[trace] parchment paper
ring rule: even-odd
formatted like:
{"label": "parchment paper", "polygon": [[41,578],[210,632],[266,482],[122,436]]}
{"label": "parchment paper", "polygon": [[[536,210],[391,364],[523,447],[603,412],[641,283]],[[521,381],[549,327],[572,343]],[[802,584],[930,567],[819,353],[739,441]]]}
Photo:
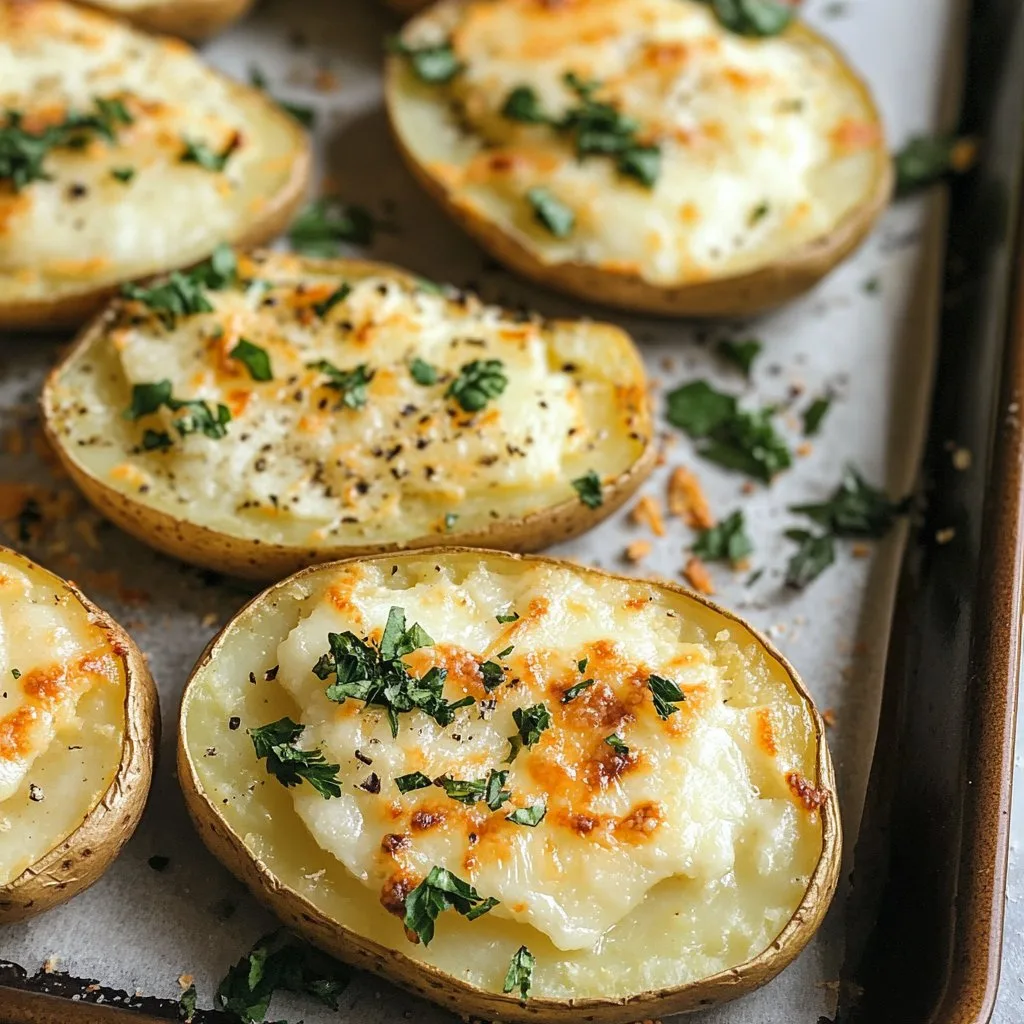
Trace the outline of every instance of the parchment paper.
{"label": "parchment paper", "polygon": [[[742,506],[756,545],[752,569],[765,569],[756,584],[717,566],[713,571],[719,598],[768,631],[805,678],[820,707],[833,709],[836,724],[830,733],[850,847],[856,833],[873,745],[895,577],[905,530],[897,531],[863,558],[843,544],[837,564],[802,594],[784,591],[782,578],[791,547],[781,532],[797,522],[785,507],[826,497],[848,461],[896,495],[911,489],[919,455],[930,382],[943,207],[940,193],[894,206],[862,250],[807,298],[756,322],[704,326],[617,315],[525,286],[496,268],[437,211],[400,165],[387,131],[380,100],[380,40],[398,24],[372,0],[273,0],[205,49],[209,60],[241,79],[257,64],[275,94],[317,108],[318,173],[324,189],[371,208],[390,224],[367,253],[442,280],[475,285],[491,300],[530,304],[548,315],[591,315],[620,322],[642,344],[662,421],[661,394],[680,382],[702,376],[755,402],[790,405],[782,421],[794,446],[801,442],[798,413],[815,396],[834,390],[836,399],[813,448],[770,488],[744,494],[742,478],[701,462],[680,435],[644,492],[664,499],[666,475],[677,464],[696,469],[719,516]],[[201,1006],[210,1006],[219,978],[274,921],[204,849],[186,816],[174,774],[176,723],[181,686],[206,641],[255,589],[163,559],[104,523],[69,496],[66,520],[39,540],[17,545],[80,585],[129,629],[149,656],[163,704],[163,741],[150,801],[140,830],[108,873],[92,890],[34,921],[0,930],[0,955],[33,970],[52,957],[60,968],[132,991],[177,998],[180,974],[194,975]],[[959,77],[961,4],[955,0],[808,0],[805,17],[837,39],[876,91],[892,143],[943,126]],[[843,944],[848,865],[841,888],[822,930],[798,961],[772,984],[737,1003],[689,1019],[702,1022],[812,1024],[833,1010]],[[64,491],[33,442],[20,452],[19,429],[31,418],[42,377],[66,339],[4,338],[0,353],[0,422],[7,433],[0,460],[0,479]],[[279,998],[271,1017],[366,1024],[405,1019],[437,1024],[454,1018],[367,975],[357,975],[338,1014]],[[630,540],[651,537],[621,513],[587,536],[554,550],[595,564],[625,569],[621,551]],[[636,573],[677,574],[685,562],[689,533],[676,518]],[[712,351],[718,338],[750,336],[765,342],[750,385]],[[162,872],[147,863],[154,854],[170,858]]]}

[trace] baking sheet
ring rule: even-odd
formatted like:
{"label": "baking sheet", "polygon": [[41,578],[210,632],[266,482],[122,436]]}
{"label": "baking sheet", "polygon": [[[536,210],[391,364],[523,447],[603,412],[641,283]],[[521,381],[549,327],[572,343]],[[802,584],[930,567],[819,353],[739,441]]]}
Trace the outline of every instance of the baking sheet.
{"label": "baking sheet", "polygon": [[[861,251],[809,297],[768,318],[711,327],[615,315],[527,287],[495,268],[426,199],[396,159],[380,105],[380,41],[396,24],[371,1],[297,4],[274,0],[205,49],[211,61],[240,79],[257,65],[276,95],[317,108],[318,173],[324,190],[369,207],[389,224],[366,254],[406,265],[427,276],[475,286],[490,300],[531,304],[547,315],[593,315],[617,321],[640,342],[659,395],[681,381],[703,377],[754,402],[787,405],[782,423],[794,446],[800,443],[798,413],[815,397],[831,390],[837,395],[819,438],[771,488],[744,494],[744,479],[699,462],[679,435],[644,492],[663,499],[666,475],[677,464],[696,469],[719,516],[742,506],[756,545],[751,568],[765,570],[757,582],[713,567],[719,597],[766,630],[802,673],[820,707],[833,709],[837,723],[830,733],[847,836],[855,836],[871,758],[894,586],[905,530],[897,531],[862,558],[845,545],[836,564],[801,595],[783,590],[782,579],[790,547],[781,534],[794,521],[786,506],[825,497],[848,461],[895,494],[910,490],[922,441],[930,379],[943,211],[940,193],[893,207]],[[73,579],[130,630],[150,659],[163,702],[164,736],[150,803],[139,831],[107,875],[92,890],[39,919],[0,930],[0,955],[33,970],[45,963],[128,990],[177,998],[180,974],[194,975],[201,1006],[209,1006],[223,972],[274,922],[206,852],[188,823],[173,771],[177,710],[182,684],[205,642],[254,590],[154,555],[93,515],[54,477],[29,429],[41,380],[63,339],[5,339],[0,352],[0,425],[5,433],[0,460],[0,516],[7,516],[8,541],[18,541],[14,515],[27,486],[66,504],[61,524],[20,548]],[[807,19],[836,38],[875,89],[893,142],[940,127],[955,98],[963,5],[955,0],[850,0],[843,2],[807,2]],[[844,935],[846,872],[831,913],[810,948],[779,979],[741,1003],[694,1017],[702,1022],[813,1022],[834,1010]],[[357,976],[343,998],[344,1019],[362,1024],[402,1018],[438,1024],[453,1018],[369,976]],[[649,535],[622,512],[587,536],[552,550],[600,566],[626,569],[620,554],[628,541]],[[754,335],[765,343],[750,386],[713,353],[717,339]],[[668,520],[668,532],[636,572],[678,573],[690,535],[678,520]],[[337,1019],[330,1012],[303,1004],[301,1012],[308,1024]],[[300,1010],[281,997],[271,1010],[274,1017],[294,1016]],[[148,864],[153,855],[170,858],[162,872]]]}

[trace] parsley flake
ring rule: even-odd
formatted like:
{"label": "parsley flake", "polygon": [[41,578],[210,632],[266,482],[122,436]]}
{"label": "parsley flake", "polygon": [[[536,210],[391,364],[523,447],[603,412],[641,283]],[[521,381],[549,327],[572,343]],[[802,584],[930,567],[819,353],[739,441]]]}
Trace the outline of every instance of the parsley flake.
{"label": "parsley flake", "polygon": [[599,477],[594,470],[589,470],[585,475],[570,481],[577,494],[581,503],[591,509],[595,509],[601,506],[604,500],[602,485]]}
{"label": "parsley flake", "polygon": [[495,616],[497,623],[504,624],[511,623],[519,620],[520,616],[517,612],[513,611],[505,614],[500,614]]}
{"label": "parsley flake", "polygon": [[435,865],[424,880],[406,896],[404,924],[406,929],[417,936],[426,947],[433,940],[436,920],[443,911],[453,909],[471,921],[485,914],[500,902],[492,897],[484,898],[479,895],[473,886],[441,867]]}
{"label": "parsley flake", "polygon": [[483,409],[491,399],[500,396],[507,387],[508,379],[504,371],[504,363],[496,358],[486,360],[473,360],[464,364],[445,392],[446,397],[455,399],[464,411],[474,413]]}
{"label": "parsley flake", "polygon": [[753,544],[746,532],[744,515],[741,510],[737,510],[714,526],[701,531],[692,547],[693,554],[710,561],[727,561],[735,564],[744,560],[753,550]]}
{"label": "parsley flake", "polygon": [[977,154],[977,145],[974,139],[948,136],[913,137],[893,158],[896,175],[896,197],[904,197],[938,182],[950,176],[965,173],[974,165]]}
{"label": "parsley flake", "polygon": [[22,674],[18,668],[11,668],[11,674],[13,679],[16,680],[20,679]]}
{"label": "parsley flake", "polygon": [[594,679],[588,678],[568,688],[563,694],[561,699],[561,703],[566,704],[577,698],[583,692],[595,683]]}
{"label": "parsley flake", "polygon": [[825,528],[836,537],[881,538],[889,531],[898,516],[905,514],[909,505],[909,499],[894,502],[883,492],[867,483],[854,467],[847,467],[840,484],[827,501],[822,503],[792,506],[789,511],[808,517]]}
{"label": "parsley flake", "polygon": [[613,733],[604,739],[604,743],[611,747],[615,753],[624,757],[629,756],[629,747],[617,733]]}
{"label": "parsley flake", "polygon": [[372,243],[377,224],[372,214],[365,208],[357,205],[345,204],[333,199],[321,198],[307,205],[292,224],[289,231],[289,241],[295,251],[309,256],[330,257],[338,255],[342,243],[364,246]]}
{"label": "parsley flake", "polygon": [[379,647],[349,632],[328,634],[329,652],[323,655],[312,669],[321,681],[335,675],[335,680],[325,691],[327,698],[340,704],[350,697],[385,709],[393,737],[398,734],[398,715],[419,709],[444,727],[454,721],[456,710],[476,703],[470,696],[449,703],[442,694],[448,670],[433,666],[422,677],[413,678],[401,657],[419,648],[433,645],[433,641],[418,623],[406,629],[404,609],[392,606]]}
{"label": "parsley flake", "polygon": [[532,208],[535,220],[556,238],[566,238],[571,234],[575,225],[575,212],[548,190],[542,187],[534,186],[527,191],[526,198]]}
{"label": "parsley flake", "polygon": [[194,163],[206,170],[213,172],[223,172],[230,158],[241,145],[241,137],[236,133],[229,140],[223,149],[217,152],[204,142],[182,137],[183,150],[179,158],[180,163]]}
{"label": "parsley flake", "polygon": [[511,793],[503,788],[508,776],[508,771],[497,771],[492,769],[484,780],[455,780],[449,775],[434,780],[434,784],[443,789],[448,797],[468,805],[472,805],[480,801],[484,801],[492,811],[496,811],[511,798]]}
{"label": "parsley flake", "polygon": [[111,177],[124,184],[128,183],[134,178],[136,171],[134,167],[126,166],[127,167],[112,168],[110,172]]}
{"label": "parsley flake", "polygon": [[830,408],[832,401],[831,396],[823,396],[815,399],[803,414],[803,432],[805,436],[816,436],[819,432],[822,424]]}
{"label": "parsley flake", "polygon": [[513,710],[513,718],[518,730],[518,738],[528,749],[539,741],[542,732],[550,726],[552,721],[549,711],[544,703],[539,703],[525,708],[517,708]]}
{"label": "parsley flake", "polygon": [[173,327],[179,317],[214,311],[206,295],[207,291],[224,289],[234,284],[237,278],[237,265],[233,250],[225,244],[221,244],[214,250],[209,259],[187,272],[174,271],[165,280],[147,288],[131,284],[124,284],[121,291],[126,298],[140,302],[152,310],[166,327]]}
{"label": "parsley flake", "polygon": [[240,361],[246,368],[251,378],[259,382],[266,382],[273,379],[272,369],[269,355],[265,349],[241,337],[235,347],[228,353],[230,358]]}
{"label": "parsley flake", "polygon": [[190,1024],[195,1014],[197,1005],[197,991],[194,983],[191,983],[182,993],[178,1002],[178,1018],[186,1024]]}
{"label": "parsley flake", "polygon": [[247,1024],[264,1021],[275,991],[285,991],[312,996],[332,1010],[338,1010],[338,996],[347,987],[350,977],[349,969],[310,944],[295,938],[282,929],[262,937],[228,972],[217,989],[216,1004]]}
{"label": "parsley flake", "polygon": [[[171,381],[166,379],[156,382],[133,385],[131,404],[122,414],[125,419],[133,421],[155,413],[162,407],[183,414],[172,422],[181,439],[195,433],[201,433],[208,438],[217,440],[227,436],[227,424],[231,419],[230,411],[224,404],[218,404],[214,410],[203,400],[182,400],[173,398]],[[170,439],[166,433],[149,430],[144,437],[143,450],[157,450],[167,447]]]}
{"label": "parsley flake", "polygon": [[394,780],[397,787],[402,794],[429,787],[435,783],[430,778],[422,772],[418,771],[396,777]]}
{"label": "parsley flake", "polygon": [[415,357],[409,364],[409,368],[410,374],[415,382],[422,386],[430,386],[436,384],[439,376],[437,368],[431,364],[419,357]]}
{"label": "parsley flake", "polygon": [[793,19],[793,6],[784,0],[702,0],[711,7],[719,23],[729,31],[746,37],[768,37],[778,35],[788,27]]}
{"label": "parsley flake", "polygon": [[798,544],[798,549],[790,559],[787,568],[786,585],[794,589],[801,589],[814,580],[835,561],[835,546],[833,536],[828,533],[816,534],[806,530],[792,529],[786,531],[785,536]]}
{"label": "parsley flake", "polygon": [[721,356],[739,368],[745,376],[749,378],[755,361],[763,347],[761,342],[753,338],[741,340],[725,339],[718,343],[717,350]]}
{"label": "parsley flake", "polygon": [[444,84],[450,81],[462,70],[463,66],[456,56],[450,41],[422,47],[411,47],[398,38],[393,38],[387,43],[390,50],[407,58],[414,73],[420,80],[428,84]]}
{"label": "parsley flake", "polygon": [[516,824],[528,827],[537,827],[545,818],[547,809],[545,804],[540,802],[527,807],[517,809],[509,815],[506,815],[506,820]]}
{"label": "parsley flake", "polygon": [[651,691],[654,705],[656,712],[661,719],[666,720],[670,715],[680,711],[675,705],[686,701],[685,693],[672,681],[652,673],[648,680],[648,687]]}
{"label": "parsley flake", "polygon": [[317,315],[322,319],[339,303],[346,299],[352,290],[349,284],[343,282],[323,300],[313,304],[312,308]]}
{"label": "parsley flake", "polygon": [[317,792],[326,799],[342,795],[338,777],[339,765],[329,763],[320,749],[300,750],[293,745],[305,728],[286,716],[272,723],[248,730],[258,759],[266,759],[266,770],[286,787],[297,786],[304,780],[309,782]]}
{"label": "parsley flake", "polygon": [[337,408],[344,406],[354,410],[362,409],[367,403],[367,387],[376,373],[365,364],[360,364],[349,370],[342,370],[327,360],[321,360],[307,364],[307,368],[317,370],[327,378],[323,385],[340,393],[340,400]]}
{"label": "parsley flake", "polygon": [[489,692],[495,689],[504,682],[504,667],[496,662],[492,661],[484,661],[479,666],[480,672],[485,689]]}
{"label": "parsley flake", "polygon": [[725,467],[739,471],[767,483],[778,473],[792,466],[792,457],[784,441],[777,433],[771,421],[773,410],[768,408],[753,411],[740,409],[735,397],[718,392],[705,381],[695,381],[671,391],[667,397],[667,419],[700,443],[697,448],[698,454]]}
{"label": "parsley flake", "polygon": [[507,994],[518,991],[522,1001],[527,1001],[532,985],[532,980],[536,962],[534,956],[525,945],[520,947],[513,955],[504,981],[503,992]]}

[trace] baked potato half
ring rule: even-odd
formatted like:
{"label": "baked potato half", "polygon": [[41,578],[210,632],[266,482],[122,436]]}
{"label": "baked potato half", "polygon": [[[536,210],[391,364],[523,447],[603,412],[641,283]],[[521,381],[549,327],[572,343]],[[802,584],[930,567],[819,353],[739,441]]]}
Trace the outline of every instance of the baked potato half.
{"label": "baked potato half", "polygon": [[261,593],[228,624],[202,655],[184,689],[177,769],[191,816],[210,850],[282,919],[330,954],[377,973],[468,1018],[622,1023],[704,1007],[739,995],[767,981],[794,958],[819,925],[834,891],[840,863],[840,818],[822,722],[795,672],[765,639],[731,614],[679,586],[635,580],[557,560],[470,549],[436,549],[311,567]]}
{"label": "baked potato half", "polygon": [[193,264],[209,256],[219,242],[251,246],[272,238],[286,226],[303,196],[310,164],[308,138],[299,124],[261,91],[228,79],[206,66],[195,52],[179,40],[148,35],[99,12],[53,0],[0,0],[0,235],[0,329],[78,324],[97,309],[121,282]]}
{"label": "baked potato half", "polygon": [[811,287],[859,244],[889,199],[893,175],[878,112],[866,86],[831,44],[797,21],[773,38],[746,38],[723,27],[709,4],[692,0],[600,0],[585,4],[543,4],[533,0],[442,0],[404,26],[387,68],[387,108],[397,145],[415,176],[467,232],[508,267],[545,285],[594,302],[665,315],[746,315],[780,304]]}
{"label": "baked potato half", "polygon": [[590,528],[624,502],[652,468],[656,455],[643,364],[629,337],[618,328],[589,321],[546,321],[488,306],[470,294],[443,289],[388,266],[368,262],[311,260],[284,253],[239,255],[223,251],[196,276],[206,310],[179,316],[166,310],[166,283],[115,301],[86,329],[43,389],[43,415],[48,436],[74,481],[99,510],[132,535],[175,557],[240,576],[270,580],[315,562],[412,546],[465,543],[520,550],[542,547]]}
{"label": "baked potato half", "polygon": [[110,865],[139,822],[147,798],[159,725],[157,694],[145,660],[127,633],[72,585],[8,548],[0,548],[0,791],[0,924],[25,919],[65,901],[95,882]]}
{"label": "baked potato half", "polygon": [[240,18],[251,8],[253,0],[91,0],[91,6],[129,21],[144,30],[178,36],[193,41],[203,40],[221,31]]}

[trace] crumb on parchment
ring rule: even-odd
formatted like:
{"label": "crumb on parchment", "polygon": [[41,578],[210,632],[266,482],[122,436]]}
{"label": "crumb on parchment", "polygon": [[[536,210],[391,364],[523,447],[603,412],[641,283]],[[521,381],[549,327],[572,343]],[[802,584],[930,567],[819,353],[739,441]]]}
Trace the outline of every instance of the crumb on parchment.
{"label": "crumb on parchment", "polygon": [[668,484],[667,502],[670,515],[682,517],[692,529],[709,529],[715,525],[715,518],[711,511],[709,503],[704,493],[699,479],[695,473],[683,466],[679,466],[673,471]]}
{"label": "crumb on parchment", "polygon": [[691,557],[687,562],[682,571],[683,576],[693,589],[705,595],[713,595],[715,591],[714,583],[704,563],[698,557]]}
{"label": "crumb on parchment", "polygon": [[649,495],[644,495],[638,502],[631,512],[630,517],[633,522],[638,525],[645,525],[657,536],[661,537],[665,535],[664,519],[661,504],[657,499]]}

